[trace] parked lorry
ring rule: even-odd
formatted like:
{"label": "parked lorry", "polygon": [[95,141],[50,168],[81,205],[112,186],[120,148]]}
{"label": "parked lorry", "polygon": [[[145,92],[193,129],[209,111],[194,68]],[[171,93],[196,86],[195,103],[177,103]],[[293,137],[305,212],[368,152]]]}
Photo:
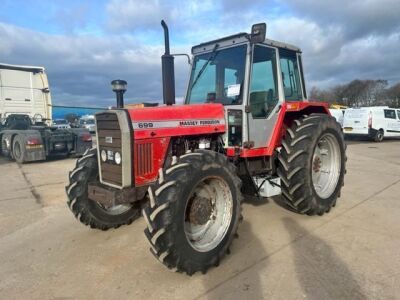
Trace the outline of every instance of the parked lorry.
{"label": "parked lorry", "polygon": [[[79,221],[93,228],[104,230],[129,224],[139,216],[141,207],[146,226],[145,235],[150,245],[150,252],[169,269],[190,274],[198,271],[205,273],[211,266],[217,266],[229,250],[241,220],[241,205],[243,200],[282,195],[283,206],[294,212],[309,215],[323,215],[336,205],[344,181],[346,158],[344,141],[340,126],[329,113],[327,104],[307,101],[300,48],[265,38],[266,24],[253,25],[251,33],[240,33],[192,47],[193,63],[184,105],[175,105],[174,72],[174,57],[170,54],[168,28],[163,20],[165,39],[165,53],[162,57],[164,106],[124,109],[119,96],[116,108],[96,114],[97,148],[89,150],[77,163],[75,168],[69,175],[69,184],[66,188],[69,207]],[[122,85],[113,89],[123,91],[126,87]]]}
{"label": "parked lorry", "polygon": [[24,66],[0,64],[0,153],[5,156],[13,159],[20,163],[31,161],[44,160],[48,157],[54,155],[66,155],[70,154],[81,155],[92,146],[92,139],[88,130],[84,129],[61,128],[53,127],[51,121],[52,112],[51,105],[51,96],[46,73],[43,67]]}
{"label": "parked lorry", "polygon": [[356,136],[367,137],[377,142],[382,142],[385,137],[400,137],[400,109],[390,108],[387,106],[377,106],[375,107],[368,107],[350,108],[346,109],[343,122],[343,131],[346,137],[351,137]]}

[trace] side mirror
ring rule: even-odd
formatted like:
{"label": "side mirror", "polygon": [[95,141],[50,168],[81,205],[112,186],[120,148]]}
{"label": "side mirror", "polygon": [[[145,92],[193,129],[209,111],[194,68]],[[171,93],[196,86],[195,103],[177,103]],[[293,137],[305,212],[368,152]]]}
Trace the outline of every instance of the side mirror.
{"label": "side mirror", "polygon": [[252,25],[250,40],[251,43],[260,43],[264,42],[266,35],[266,23],[260,23]]}

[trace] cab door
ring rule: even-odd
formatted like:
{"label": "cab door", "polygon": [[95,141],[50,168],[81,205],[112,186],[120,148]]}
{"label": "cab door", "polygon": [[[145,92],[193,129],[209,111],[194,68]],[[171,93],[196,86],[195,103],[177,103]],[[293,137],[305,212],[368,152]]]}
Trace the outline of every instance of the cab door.
{"label": "cab door", "polygon": [[396,115],[396,110],[394,109],[384,109],[384,114],[386,126],[385,131],[385,135],[388,136],[397,136],[400,131],[400,129],[397,127],[399,126],[398,119]]}
{"label": "cab door", "polygon": [[255,148],[267,147],[276,123],[278,115],[279,105],[283,100],[280,96],[279,85],[279,67],[277,61],[278,54],[277,49],[260,44],[253,45],[252,58],[250,72],[250,78],[247,110],[248,120],[248,142],[253,143]]}
{"label": "cab door", "polygon": [[254,147],[256,148],[268,146],[277,121],[280,105],[285,101],[303,101],[306,97],[303,77],[301,67],[301,58],[300,54],[292,50],[280,48],[279,49],[258,44],[253,47],[248,103],[249,111],[249,141],[254,142]]}

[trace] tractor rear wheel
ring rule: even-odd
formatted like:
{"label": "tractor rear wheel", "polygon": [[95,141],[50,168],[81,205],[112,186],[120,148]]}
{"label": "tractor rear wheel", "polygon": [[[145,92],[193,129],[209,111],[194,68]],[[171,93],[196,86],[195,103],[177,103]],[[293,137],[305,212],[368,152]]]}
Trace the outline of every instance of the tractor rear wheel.
{"label": "tractor rear wheel", "polygon": [[82,223],[96,229],[107,230],[111,228],[117,228],[122,225],[129,225],[140,216],[140,204],[137,202],[131,204],[117,205],[110,208],[106,208],[96,202],[89,199],[88,196],[88,183],[99,180],[97,156],[97,151],[95,147],[86,151],[84,155],[79,159],[77,161],[75,169],[69,174],[69,184],[66,188],[68,199],[67,203],[76,218]]}
{"label": "tractor rear wheel", "polygon": [[278,174],[281,179],[281,183],[282,195],[285,203],[289,209],[299,213],[310,215],[321,215],[330,210],[335,205],[340,193],[344,180],[346,157],[345,151],[346,147],[340,126],[333,117],[323,114],[313,114],[294,121],[292,126],[288,128],[278,157],[279,161]]}
{"label": "tractor rear wheel", "polygon": [[227,253],[237,230],[241,214],[241,205],[242,197],[240,191],[241,182],[236,173],[235,168],[224,155],[212,151],[198,150],[196,152],[184,154],[178,159],[174,157],[170,167],[165,170],[160,170],[159,179],[149,190],[150,205],[143,210],[143,215],[147,225],[145,232],[151,246],[150,250],[154,256],[169,268],[190,275],[198,271],[205,273],[212,266],[217,266],[222,257]]}

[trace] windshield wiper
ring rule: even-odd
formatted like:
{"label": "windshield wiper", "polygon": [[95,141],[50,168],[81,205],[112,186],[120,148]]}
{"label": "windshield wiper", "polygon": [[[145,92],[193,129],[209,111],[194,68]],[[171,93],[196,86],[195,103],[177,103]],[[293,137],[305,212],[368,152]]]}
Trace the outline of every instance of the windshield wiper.
{"label": "windshield wiper", "polygon": [[219,52],[216,52],[217,49],[219,45],[217,44],[216,43],[210,56],[208,59],[203,65],[200,70],[190,87],[189,92],[190,93],[195,85],[198,81],[205,70],[209,63],[213,62],[216,57],[217,56]]}

